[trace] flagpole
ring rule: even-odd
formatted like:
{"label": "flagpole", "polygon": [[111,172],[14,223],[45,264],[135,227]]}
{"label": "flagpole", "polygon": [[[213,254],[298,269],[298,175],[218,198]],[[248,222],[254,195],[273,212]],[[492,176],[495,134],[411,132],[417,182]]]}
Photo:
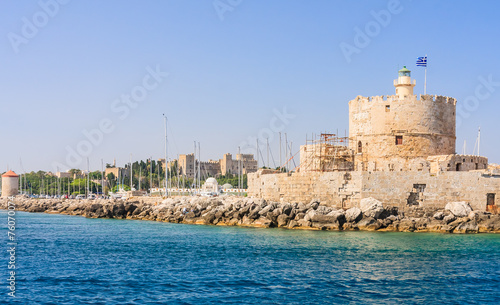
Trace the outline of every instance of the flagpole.
{"label": "flagpole", "polygon": [[425,57],[426,61],[424,76],[424,95],[426,95],[426,85],[427,77],[426,79],[427,69],[427,53]]}
{"label": "flagpole", "polygon": [[426,74],[427,70],[427,67],[425,67],[424,78],[424,95],[426,95],[426,76],[427,72]]}

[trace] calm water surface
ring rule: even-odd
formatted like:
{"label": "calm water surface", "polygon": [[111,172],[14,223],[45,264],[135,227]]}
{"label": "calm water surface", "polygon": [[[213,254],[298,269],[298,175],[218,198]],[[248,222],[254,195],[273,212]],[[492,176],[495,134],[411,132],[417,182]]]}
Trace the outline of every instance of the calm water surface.
{"label": "calm water surface", "polygon": [[463,235],[349,232],[327,232],[184,225],[142,221],[91,219],[73,216],[23,213],[17,211],[17,289],[15,301],[7,295],[7,211],[0,211],[2,251],[0,257],[1,286],[0,291],[0,304],[260,304],[500,304],[500,234]]}

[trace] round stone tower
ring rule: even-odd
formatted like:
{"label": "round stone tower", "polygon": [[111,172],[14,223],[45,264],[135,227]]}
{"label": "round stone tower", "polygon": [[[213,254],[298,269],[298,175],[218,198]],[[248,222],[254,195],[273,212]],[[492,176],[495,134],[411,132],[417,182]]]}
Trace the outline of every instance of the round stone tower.
{"label": "round stone tower", "polygon": [[16,173],[12,171],[9,171],[2,175],[2,197],[5,197],[14,196],[18,194],[19,181],[19,177]]}
{"label": "round stone tower", "polygon": [[358,170],[409,170],[416,165],[423,166],[423,160],[432,155],[447,155],[455,153],[455,123],[456,99],[442,96],[421,95],[419,99],[413,93],[413,88],[416,83],[411,77],[411,71],[405,67],[399,71],[398,79],[394,81],[396,95],[389,96],[357,97],[349,102],[349,126],[350,146],[356,153],[356,166]]}

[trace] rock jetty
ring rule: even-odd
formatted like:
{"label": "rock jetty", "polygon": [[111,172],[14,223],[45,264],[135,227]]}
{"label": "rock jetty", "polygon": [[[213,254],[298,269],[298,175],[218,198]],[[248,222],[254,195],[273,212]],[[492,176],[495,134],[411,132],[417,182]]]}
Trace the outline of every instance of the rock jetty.
{"label": "rock jetty", "polygon": [[[361,201],[360,206],[344,210],[325,206],[314,200],[309,203],[285,203],[271,202],[261,199],[225,196],[212,198],[200,197],[177,197],[165,199],[150,197],[139,197],[126,200],[79,200],[57,199],[32,199],[17,197],[13,200],[18,211],[53,213],[84,216],[90,218],[106,218],[146,220],[190,224],[233,226],[268,228],[274,227],[292,229],[350,231],[423,232],[454,233],[500,233],[500,216],[482,211],[473,211],[467,202],[451,202],[443,209],[435,209],[416,207],[408,207],[404,211],[384,206],[380,201],[372,198],[366,198]],[[1,198],[0,209],[7,209],[8,203],[6,198]]]}

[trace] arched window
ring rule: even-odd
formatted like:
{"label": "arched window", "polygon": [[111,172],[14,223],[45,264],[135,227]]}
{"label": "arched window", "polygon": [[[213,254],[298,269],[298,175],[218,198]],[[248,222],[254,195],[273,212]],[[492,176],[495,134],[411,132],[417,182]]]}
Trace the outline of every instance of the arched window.
{"label": "arched window", "polygon": [[358,153],[362,153],[362,143],[360,140],[358,143]]}

